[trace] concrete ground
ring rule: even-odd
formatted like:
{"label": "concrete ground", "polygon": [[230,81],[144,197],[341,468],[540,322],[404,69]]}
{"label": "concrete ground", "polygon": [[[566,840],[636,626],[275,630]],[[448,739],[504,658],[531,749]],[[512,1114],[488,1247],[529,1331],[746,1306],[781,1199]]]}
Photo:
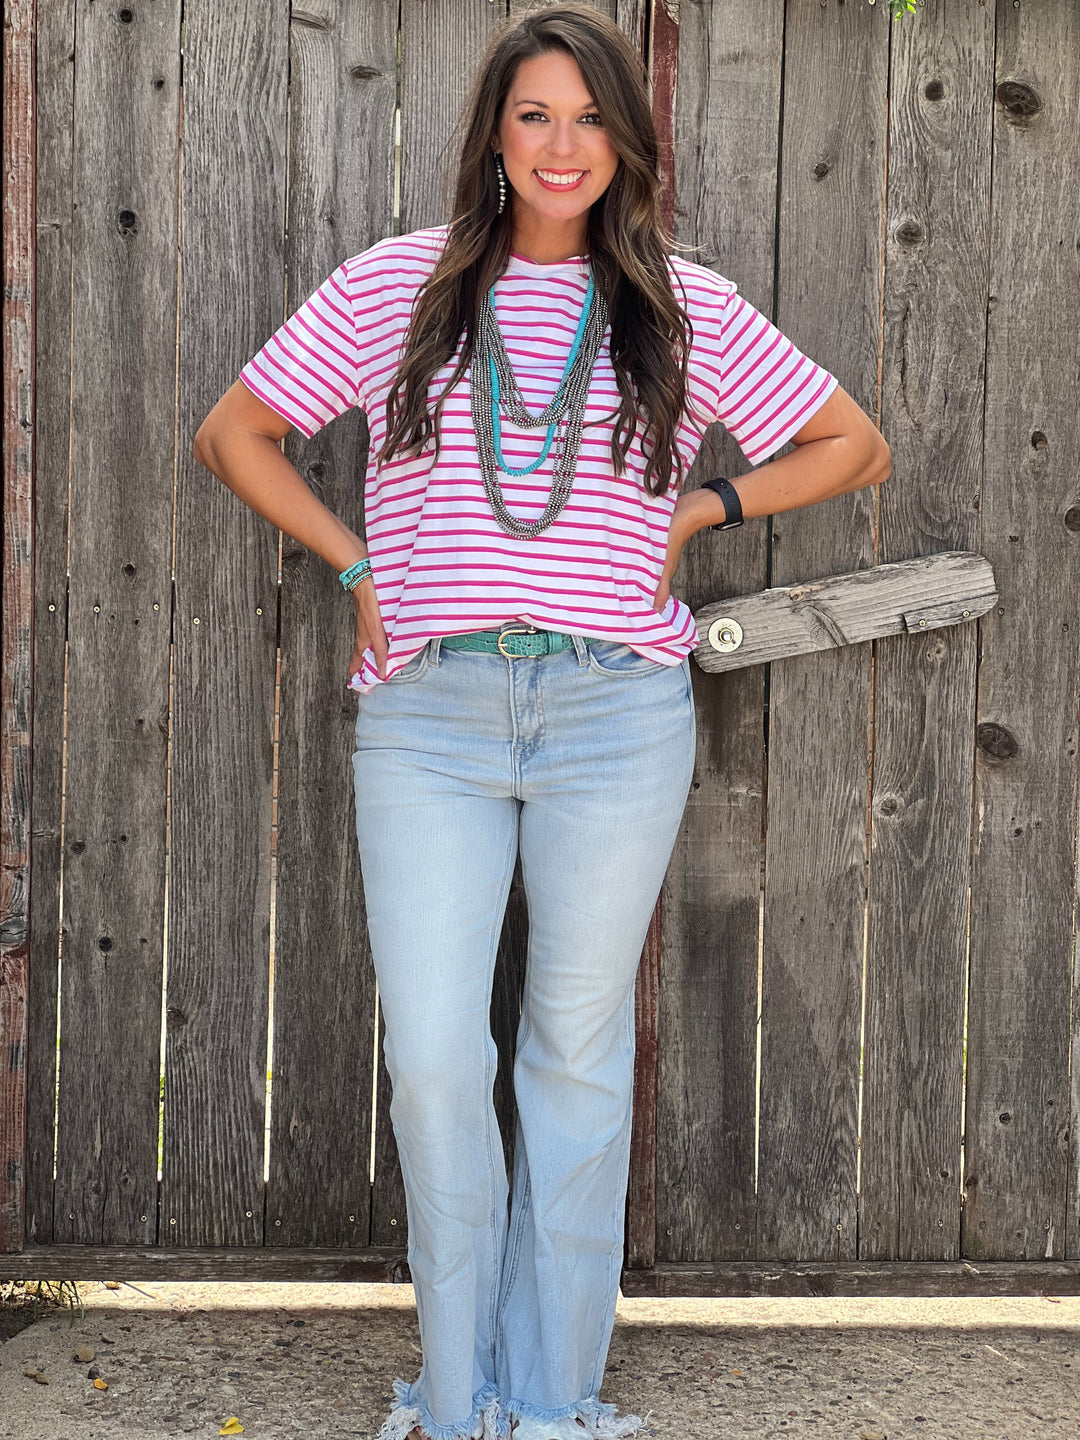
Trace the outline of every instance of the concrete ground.
{"label": "concrete ground", "polygon": [[[1007,1299],[621,1299],[601,1398],[647,1420],[647,1440],[771,1440],[784,1436],[879,1440],[1031,1440],[1080,1436],[1080,1297]],[[158,1440],[241,1432],[249,1440],[316,1437],[320,1440],[370,1440],[390,1409],[392,1376],[415,1380],[421,1360],[412,1286],[275,1283],[125,1283],[112,1290],[97,1282],[78,1286],[86,1310],[81,1321],[54,1315],[33,1324],[0,1346],[0,1436],[5,1440]]]}

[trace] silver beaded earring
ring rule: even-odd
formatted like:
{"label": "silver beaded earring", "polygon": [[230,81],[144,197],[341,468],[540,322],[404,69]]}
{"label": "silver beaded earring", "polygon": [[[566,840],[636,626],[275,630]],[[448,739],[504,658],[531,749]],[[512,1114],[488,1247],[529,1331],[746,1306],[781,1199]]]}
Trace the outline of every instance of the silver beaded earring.
{"label": "silver beaded earring", "polygon": [[496,213],[502,214],[505,208],[507,195],[507,182],[505,169],[500,152],[494,152],[494,161],[499,190],[499,201]]}

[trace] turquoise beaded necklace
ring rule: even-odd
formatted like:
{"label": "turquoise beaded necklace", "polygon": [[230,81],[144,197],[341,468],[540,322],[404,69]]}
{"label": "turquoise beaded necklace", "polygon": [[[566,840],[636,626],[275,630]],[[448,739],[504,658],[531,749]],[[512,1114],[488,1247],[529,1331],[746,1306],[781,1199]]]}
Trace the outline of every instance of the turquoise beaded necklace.
{"label": "turquoise beaded necklace", "polygon": [[[479,310],[470,384],[470,406],[484,488],[499,526],[507,533],[521,539],[532,539],[553,523],[567,503],[571,492],[593,368],[604,342],[609,317],[602,292],[590,273],[587,294],[571,351],[554,400],[537,413],[527,410],[508,357],[495,314],[493,286],[483,294]],[[542,514],[534,520],[522,521],[508,511],[497,474],[527,475],[538,469],[550,451],[555,455],[550,496]],[[500,407],[516,425],[526,430],[547,430],[547,439],[540,457],[529,466],[509,467],[501,450]],[[554,450],[551,445],[561,422],[565,422]]]}
{"label": "turquoise beaded necklace", "polygon": [[[547,458],[559,423],[558,418],[548,426],[542,451],[536,460],[527,466],[513,467],[507,464],[501,448],[501,423],[499,411],[500,392],[498,375],[494,355],[488,355],[491,380],[491,411],[496,463],[503,473],[514,476],[524,476],[535,472]],[[570,353],[557,391],[548,408],[553,408],[561,402],[583,339],[594,295],[594,280],[590,271],[585,299]],[[495,290],[493,285],[488,292],[493,313],[495,305]]]}

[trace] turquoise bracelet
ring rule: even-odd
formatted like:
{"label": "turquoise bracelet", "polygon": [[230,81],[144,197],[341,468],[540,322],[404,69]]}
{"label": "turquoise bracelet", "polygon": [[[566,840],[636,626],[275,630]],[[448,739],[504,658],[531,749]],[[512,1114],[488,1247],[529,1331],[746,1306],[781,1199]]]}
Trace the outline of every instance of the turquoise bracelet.
{"label": "turquoise bracelet", "polygon": [[372,569],[370,559],[366,557],[340,573],[339,579],[346,590],[351,591],[363,580],[372,574]]}

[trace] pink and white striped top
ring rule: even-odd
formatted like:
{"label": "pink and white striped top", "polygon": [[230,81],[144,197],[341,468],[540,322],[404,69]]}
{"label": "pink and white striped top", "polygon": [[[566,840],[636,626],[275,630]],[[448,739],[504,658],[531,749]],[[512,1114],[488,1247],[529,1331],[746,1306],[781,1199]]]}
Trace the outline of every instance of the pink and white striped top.
{"label": "pink and white striped top", "polygon": [[[441,414],[442,451],[433,467],[434,442],[418,457],[397,456],[379,471],[374,458],[386,435],[385,401],[404,344],[413,301],[445,245],[446,225],[385,239],[342,263],[245,365],[239,375],[249,389],[309,438],[353,405],[366,411],[371,440],[365,488],[365,538],[388,642],[388,679],[433,636],[493,627],[517,618],[541,628],[619,640],[659,663],[677,664],[698,642],[690,607],[672,594],[661,612],[652,606],[665,561],[675,493],[653,498],[644,487],[640,423],[622,477],[614,475],[609,447],[619,396],[606,338],[593,371],[572,494],[553,524],[528,541],[509,536],[496,522],[485,492],[472,428],[468,369]],[[735,283],[698,264],[673,255],[668,261],[674,291],[693,323],[688,409],[676,437],[688,468],[700,446],[704,424],[720,420],[752,466],[772,456],[825,402],[838,380],[800,351],[736,290]],[[588,262],[584,256],[543,264],[514,253],[495,286],[495,312],[525,404],[535,414],[551,401],[562,374],[587,290]],[[507,505],[521,519],[541,515],[552,484],[553,452],[532,475],[498,477]],[[531,463],[541,448],[544,431],[523,429],[502,419],[502,453],[512,467]],[[380,682],[370,647],[351,686],[367,694]],[[431,411],[454,367],[449,361],[434,377],[428,392]]]}

